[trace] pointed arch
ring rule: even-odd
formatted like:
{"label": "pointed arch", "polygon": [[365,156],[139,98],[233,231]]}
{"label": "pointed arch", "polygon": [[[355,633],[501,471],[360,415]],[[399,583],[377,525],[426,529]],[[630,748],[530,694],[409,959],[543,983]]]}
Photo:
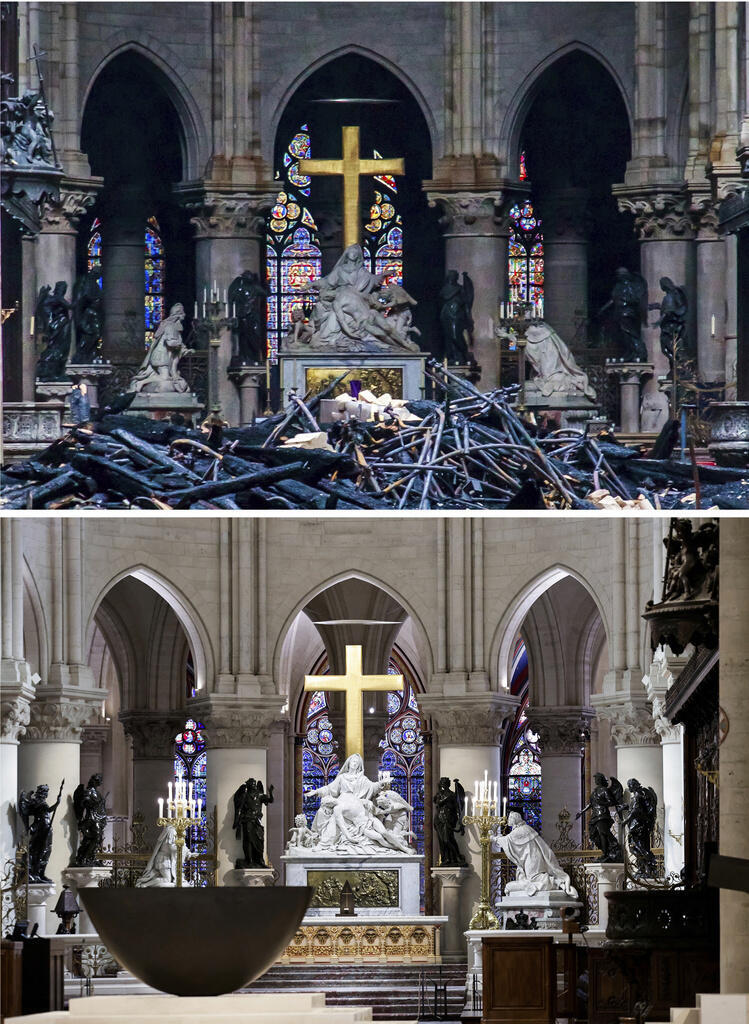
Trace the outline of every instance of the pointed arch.
{"label": "pointed arch", "polygon": [[574,40],[551,52],[537,63],[526,75],[516,90],[507,107],[502,120],[499,138],[503,140],[506,148],[502,156],[509,170],[509,176],[513,178],[515,170],[519,165],[521,146],[521,136],[526,119],[536,97],[540,90],[545,73],[562,58],[577,52],[584,54],[596,60],[609,75],[619,91],[628,119],[631,138],[633,134],[633,114],[631,101],[621,77],[616,69],[606,56],[595,48],[579,40]]}
{"label": "pointed arch", "polygon": [[609,637],[610,631],[606,610],[602,604],[595,589],[587,579],[575,569],[560,563],[546,569],[521,587],[511,599],[493,634],[489,649],[489,665],[490,687],[494,690],[506,689],[509,684],[509,672],[511,663],[513,646],[528,613],[541,596],[555,584],[567,577],[575,579],[587,592],[596,606],[607,638]]}
{"label": "pointed arch", "polygon": [[[50,655],[48,627],[43,604],[36,580],[25,556],[23,556],[23,598],[24,604],[23,629],[24,657],[33,671],[37,671],[44,681],[50,665]],[[29,657],[30,645],[32,638],[35,654],[36,666]],[[32,620],[26,615],[26,609],[31,610]]]}
{"label": "pointed arch", "polygon": [[108,37],[94,57],[95,63],[94,69],[87,83],[79,110],[78,133],[80,139],[87,104],[101,73],[112,61],[128,52],[135,53],[149,62],[157,73],[166,94],[174,107],[180,122],[180,143],[182,151],[183,180],[187,181],[200,177],[211,154],[206,147],[209,134],[199,107],[194,97],[199,94],[200,84],[189,68],[183,77],[174,68],[184,67],[184,61],[161,40],[144,31],[128,28]]}
{"label": "pointed arch", "polygon": [[197,610],[188,597],[170,581],[146,566],[138,564],[118,573],[105,584],[92,603],[86,626],[86,644],[90,644],[91,633],[95,616],[104,598],[121,580],[131,577],[146,585],[165,601],[175,613],[187,637],[195,671],[195,686],[197,690],[203,689],[212,690],[215,678],[215,661],[208,631]]}

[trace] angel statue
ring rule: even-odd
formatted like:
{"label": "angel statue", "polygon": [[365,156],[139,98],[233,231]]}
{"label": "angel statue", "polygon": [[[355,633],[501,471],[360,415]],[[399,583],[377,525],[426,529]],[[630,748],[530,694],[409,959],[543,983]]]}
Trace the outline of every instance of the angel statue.
{"label": "angel statue", "polygon": [[656,819],[657,796],[652,787],[643,787],[637,779],[628,779],[627,785],[631,797],[626,816],[622,819],[627,831],[627,844],[635,859],[638,877],[652,877],[656,874],[657,866],[651,847],[653,831]]}
{"label": "angel statue", "polygon": [[103,310],[103,294],[99,282],[99,273],[93,270],[75,280],[72,305],[76,344],[71,362],[75,364],[89,364],[99,359],[99,349],[102,338]]}
{"label": "angel statue", "polygon": [[28,845],[28,866],[29,880],[33,882],[51,882],[46,873],[52,846],[52,825],[56,811],[60,803],[64,782],[63,778],[56,802],[50,806],[47,802],[49,787],[44,784],[38,786],[35,791],[27,793],[22,791],[19,796],[18,805],[21,818],[25,829],[29,836]]}
{"label": "angel statue", "polygon": [[465,827],[463,821],[465,806],[465,791],[458,779],[454,779],[455,791],[451,790],[449,777],[442,777],[439,782],[437,791],[433,800],[435,807],[434,825],[438,840],[440,852],[439,866],[462,866],[467,863],[459,849],[455,836],[465,834]]}
{"label": "angel statue", "polygon": [[614,341],[626,362],[647,362],[647,350],[641,336],[642,326],[647,323],[647,304],[648,290],[646,280],[640,275],[620,266],[615,272],[615,281],[609,301],[599,310],[599,316],[610,309],[614,328]]}
{"label": "angel statue", "polygon": [[683,287],[675,285],[669,277],[661,277],[659,284],[664,294],[661,303],[652,303],[648,306],[648,310],[658,310],[661,316],[652,326],[660,327],[660,344],[662,352],[668,359],[671,366],[673,366],[674,357],[679,355],[678,348],[683,341],[685,332],[688,309],[688,300],[686,291]]}
{"label": "angel statue", "polygon": [[46,382],[66,380],[65,372],[71,345],[71,305],[65,298],[67,283],[61,280],[54,285],[54,290],[48,285],[40,289],[35,312],[37,327],[46,346],[39,357],[36,368],[36,379]]}
{"label": "angel statue", "polygon": [[102,775],[97,773],[91,776],[86,786],[79,784],[73,795],[73,803],[78,825],[79,845],[74,861],[75,867],[101,866],[102,862],[96,858],[101,848],[107,819],[106,796],[102,796],[99,790],[103,780]]}
{"label": "angel statue", "polygon": [[474,322],[472,316],[472,310],[474,298],[474,287],[471,279],[467,273],[462,273],[462,283],[458,283],[458,271],[449,270],[439,294],[440,306],[440,322],[442,330],[444,347],[444,355],[450,364],[467,365],[471,360],[468,349],[473,343]]}
{"label": "angel statue", "polygon": [[602,851],[599,863],[621,863],[622,858],[621,846],[611,831],[614,820],[611,810],[613,807],[620,818],[624,807],[623,788],[615,777],[611,777],[610,784],[603,773],[595,773],[594,780],[596,784],[591,794],[589,801],[576,816],[576,820],[590,810],[588,833],[592,845]]}
{"label": "angel statue", "polygon": [[235,812],[233,826],[237,839],[241,838],[244,857],[236,860],[235,868],[266,868],[264,854],[265,841],[262,820],[263,807],[274,802],[273,785],[269,786],[268,794],[265,793],[262,781],[250,778],[237,789],[233,798]]}

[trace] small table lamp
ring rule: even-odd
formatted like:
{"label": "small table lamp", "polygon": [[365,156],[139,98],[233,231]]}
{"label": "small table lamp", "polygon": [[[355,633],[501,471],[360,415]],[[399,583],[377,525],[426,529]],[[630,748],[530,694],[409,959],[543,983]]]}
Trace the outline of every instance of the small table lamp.
{"label": "small table lamp", "polygon": [[67,885],[63,885],[62,891],[53,912],[62,918],[56,934],[75,934],[75,924],[74,917],[80,913],[80,908],[77,902],[75,895]]}
{"label": "small table lamp", "polygon": [[347,916],[355,916],[355,911],[354,892],[348,880],[346,880],[341,890],[340,899],[340,910],[338,916],[342,917]]}

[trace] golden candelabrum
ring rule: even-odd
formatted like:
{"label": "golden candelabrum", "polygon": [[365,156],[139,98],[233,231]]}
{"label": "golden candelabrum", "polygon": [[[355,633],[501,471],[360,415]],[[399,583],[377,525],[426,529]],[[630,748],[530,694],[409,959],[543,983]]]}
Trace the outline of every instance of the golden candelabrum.
{"label": "golden candelabrum", "polygon": [[169,794],[166,802],[167,806],[167,817],[163,816],[164,804],[164,799],[159,797],[159,816],[156,824],[161,827],[173,827],[176,834],[177,859],[176,872],[176,887],[183,887],[183,852],[185,845],[185,837],[188,830],[200,823],[201,814],[201,799],[193,799],[193,783],[188,784],[182,780],[177,780],[174,784],[174,794],[172,781],[168,785]]}
{"label": "golden candelabrum", "polygon": [[470,930],[495,930],[499,928],[499,921],[491,906],[491,838],[496,828],[507,823],[506,815],[497,816],[497,784],[487,780],[485,771],[485,779],[476,782],[474,792],[478,795],[473,797],[471,814],[464,816],[464,824],[476,825],[481,849],[481,896],[479,904],[469,924]]}

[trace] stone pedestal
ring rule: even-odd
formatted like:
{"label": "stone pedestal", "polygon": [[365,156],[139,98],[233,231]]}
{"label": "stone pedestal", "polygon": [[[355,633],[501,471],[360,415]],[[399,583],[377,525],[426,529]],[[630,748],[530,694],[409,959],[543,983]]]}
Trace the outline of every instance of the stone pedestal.
{"label": "stone pedestal", "polygon": [[652,377],[654,370],[653,364],[648,363],[610,362],[606,366],[606,374],[618,377],[620,394],[620,427],[622,434],[640,433],[640,395],[641,385],[646,378]]}
{"label": "stone pedestal", "polygon": [[530,895],[516,891],[502,898],[495,908],[504,928],[508,918],[513,917],[522,909],[531,919],[536,921],[536,930],[560,930],[562,925],[561,911],[566,908],[582,909],[583,905],[581,901],[572,898],[562,891],[548,891]]}
{"label": "stone pedestal", "polygon": [[39,882],[41,883],[30,883],[28,889],[28,906],[27,910],[29,923],[29,934],[36,923],[38,927],[38,934],[45,935],[54,933],[55,929],[49,929],[47,922],[48,908],[50,913],[53,905],[53,901],[57,894],[57,886],[53,883]]}
{"label": "stone pedestal", "polygon": [[262,405],[261,398],[262,390],[266,377],[266,366],[251,366],[243,364],[229,369],[228,375],[238,389],[240,410],[239,417],[239,426],[245,426],[251,424],[256,417],[262,415]]}
{"label": "stone pedestal", "polygon": [[[397,874],[397,895],[393,896],[392,905],[365,907],[356,905],[356,917],[398,917],[420,915],[419,882],[420,869],[424,859],[423,855],[359,856],[354,855],[338,856],[328,853],[315,854],[311,851],[305,851],[305,857],[282,856],[286,869],[286,884],[290,886],[302,886],[319,882],[324,876],[334,878],[337,872],[377,873],[392,872]],[[325,906],[309,906],[305,920],[317,917],[328,917],[338,910],[338,904]],[[395,894],[395,885],[391,889]]]}
{"label": "stone pedestal", "polygon": [[443,961],[462,961],[464,957],[464,942],[461,924],[461,887],[471,872],[470,867],[449,867],[435,867],[431,869],[432,878],[440,882],[440,915],[448,917],[448,922],[441,930],[441,953]]}
{"label": "stone pedestal", "polygon": [[274,885],[278,877],[278,872],[272,867],[264,868],[235,868],[225,873],[223,877],[224,885],[228,887],[265,887]]}
{"label": "stone pedestal", "polygon": [[594,863],[586,867],[587,872],[596,876],[598,891],[598,923],[595,930],[605,932],[608,921],[609,905],[605,893],[618,889],[624,874],[624,866],[620,863]]}
{"label": "stone pedestal", "polygon": [[168,419],[173,414],[178,413],[193,424],[203,408],[194,393],[142,393],[137,394],[133,402],[126,410],[126,414],[146,416],[157,420]]}
{"label": "stone pedestal", "polygon": [[71,376],[78,376],[82,383],[86,384],[89,401],[91,409],[95,410],[99,408],[99,397],[98,392],[101,381],[112,374],[113,368],[109,361],[87,364],[79,364],[69,363],[66,368],[66,372]]}
{"label": "stone pedestal", "polygon": [[107,866],[90,866],[86,867],[69,867],[61,872],[62,881],[70,887],[76,895],[81,910],[78,920],[78,933],[97,933],[88,914],[84,908],[82,901],[78,897],[78,892],[81,888],[92,887],[98,887],[100,882],[111,877],[112,868]]}
{"label": "stone pedestal", "polygon": [[44,382],[46,381],[35,380],[35,391],[38,399],[42,401],[50,401],[50,404],[62,402],[68,409],[70,393],[73,387],[73,383],[69,380]]}

